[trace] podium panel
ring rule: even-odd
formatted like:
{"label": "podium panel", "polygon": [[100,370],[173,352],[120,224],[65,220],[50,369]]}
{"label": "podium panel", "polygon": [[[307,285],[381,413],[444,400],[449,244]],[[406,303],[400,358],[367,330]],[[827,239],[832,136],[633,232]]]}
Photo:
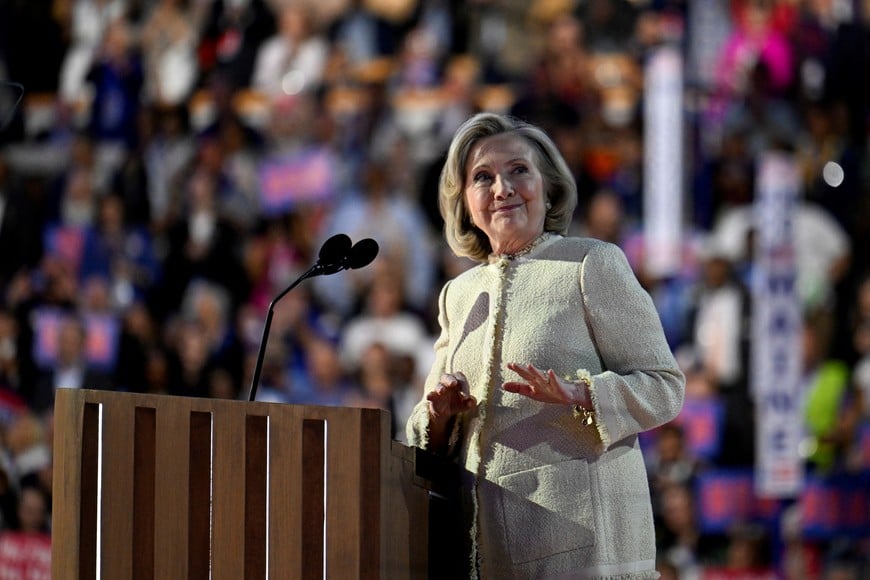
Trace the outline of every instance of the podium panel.
{"label": "podium panel", "polygon": [[348,578],[382,579],[423,578],[428,576],[429,492],[427,481],[416,475],[415,459],[418,451],[390,439],[390,415],[383,410],[277,404],[84,390],[59,389],[55,401],[53,546],[52,561],[53,577],[76,579],[107,578],[277,579]]}

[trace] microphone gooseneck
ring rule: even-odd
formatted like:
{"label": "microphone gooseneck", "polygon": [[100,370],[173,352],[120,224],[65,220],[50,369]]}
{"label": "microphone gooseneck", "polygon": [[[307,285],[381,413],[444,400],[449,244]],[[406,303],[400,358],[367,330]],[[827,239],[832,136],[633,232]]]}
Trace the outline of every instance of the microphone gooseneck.
{"label": "microphone gooseneck", "polygon": [[336,234],[325,241],[319,252],[317,262],[274,298],[269,305],[265,321],[257,359],[253,374],[248,400],[253,402],[255,399],[263,364],[268,337],[274,312],[274,308],[278,301],[305,279],[322,275],[330,275],[345,269],[356,269],[364,267],[373,261],[378,254],[379,248],[375,240],[367,238],[353,244],[347,234]]}

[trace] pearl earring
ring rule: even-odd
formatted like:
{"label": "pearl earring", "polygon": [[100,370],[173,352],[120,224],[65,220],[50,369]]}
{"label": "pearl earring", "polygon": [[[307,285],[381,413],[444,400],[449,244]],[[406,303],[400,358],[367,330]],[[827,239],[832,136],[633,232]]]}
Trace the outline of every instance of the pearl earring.
{"label": "pearl earring", "polygon": [[548,200],[545,205],[546,209],[548,210],[552,209],[552,205],[550,201]]}

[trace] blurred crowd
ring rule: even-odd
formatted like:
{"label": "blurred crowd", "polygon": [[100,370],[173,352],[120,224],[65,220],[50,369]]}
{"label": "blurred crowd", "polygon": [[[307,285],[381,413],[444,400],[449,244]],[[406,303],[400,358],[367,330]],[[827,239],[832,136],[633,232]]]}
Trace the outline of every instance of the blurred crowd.
{"label": "blurred crowd", "polygon": [[[276,305],[257,400],[324,405],[372,406],[391,410],[399,441],[409,409],[420,398],[437,327],[435,299],[442,283],[473,264],[453,257],[441,237],[436,184],[446,146],[458,125],[477,110],[516,113],[548,130],[577,178],[580,199],[572,232],[620,244],[659,309],[669,342],[686,372],[688,415],[645,436],[662,578],[866,578],[870,571],[870,257],[870,2],[856,0],[0,0],[0,568],[4,579],[28,568],[36,578],[50,557],[52,406],[56,388],[92,388],[205,397],[246,397],[269,301],[315,261],[322,242],[336,232],[377,239],[381,254],[370,267],[306,281]],[[803,314],[804,464],[817,494],[767,503],[739,485],[751,480],[755,458],[753,402],[749,382],[751,344],[752,208],[760,156],[771,149],[790,156],[802,185],[796,216],[797,290]],[[644,68],[653,50],[676,47],[684,58],[685,180],[681,268],[665,277],[644,267]],[[850,499],[841,509],[859,516],[821,529],[810,521],[811,497]],[[724,501],[729,517],[714,522],[710,513]],[[742,489],[742,512],[731,495]],[[734,480],[715,494],[725,474]]]}

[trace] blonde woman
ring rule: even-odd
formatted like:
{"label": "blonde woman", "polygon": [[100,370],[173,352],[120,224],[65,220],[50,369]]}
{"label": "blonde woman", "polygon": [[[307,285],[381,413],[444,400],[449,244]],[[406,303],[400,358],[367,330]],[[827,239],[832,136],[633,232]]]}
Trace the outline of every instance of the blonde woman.
{"label": "blonde woman", "polygon": [[576,186],[566,165],[550,138],[537,127],[510,117],[484,113],[467,120],[455,134],[440,181],[439,199],[448,243],[455,253],[480,262],[445,285],[439,297],[441,335],[435,345],[435,361],[425,385],[425,394],[408,421],[407,434],[410,444],[455,457],[464,469],[463,491],[471,546],[469,577],[502,580],[528,578],[656,578],[653,522],[647,480],[637,434],[673,419],[682,407],[685,380],[666,343],[659,319],[648,294],[641,288],[619,247],[594,239],[564,237],[576,204]]}

